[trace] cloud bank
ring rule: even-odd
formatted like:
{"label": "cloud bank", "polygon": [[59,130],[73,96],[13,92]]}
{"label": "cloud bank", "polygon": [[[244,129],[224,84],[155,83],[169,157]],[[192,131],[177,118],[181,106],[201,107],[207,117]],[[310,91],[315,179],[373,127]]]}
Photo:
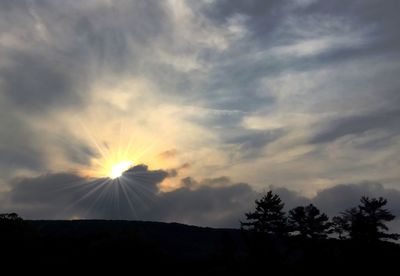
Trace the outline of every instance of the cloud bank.
{"label": "cloud bank", "polygon": [[[254,208],[254,200],[260,197],[262,193],[255,191],[248,183],[233,183],[228,177],[211,178],[198,181],[190,177],[181,179],[182,187],[169,191],[160,191],[159,184],[168,177],[177,177],[161,170],[150,170],[144,165],[138,165],[125,172],[123,176],[115,180],[107,179],[88,179],[69,173],[49,174],[34,178],[25,178],[16,180],[9,192],[3,195],[3,201],[7,202],[7,209],[19,212],[24,218],[59,219],[78,219],[85,218],[149,220],[169,222],[177,222],[203,226],[239,228],[239,221],[244,219],[244,214]],[[388,208],[396,215],[400,216],[400,194],[398,190],[384,188],[382,184],[366,182],[357,184],[344,184],[321,190],[313,198],[307,198],[296,192],[285,188],[271,188],[275,193],[279,194],[285,204],[286,210],[302,205],[312,203],[331,216],[337,215],[344,210],[358,205],[361,196],[378,197],[383,196],[389,200]],[[399,218],[392,224],[393,230],[399,230]]]}

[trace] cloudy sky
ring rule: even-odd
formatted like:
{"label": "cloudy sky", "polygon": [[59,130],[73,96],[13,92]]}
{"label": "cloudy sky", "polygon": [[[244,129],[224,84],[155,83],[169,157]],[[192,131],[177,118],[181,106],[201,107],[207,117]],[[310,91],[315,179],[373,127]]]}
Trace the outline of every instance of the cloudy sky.
{"label": "cloudy sky", "polygon": [[[360,195],[387,196],[392,209],[400,216],[400,59],[400,2],[396,0],[329,1],[315,0],[202,0],[71,1],[5,0],[0,2],[0,210],[16,210],[26,218],[126,218],[172,221],[214,226],[236,226],[243,213],[253,206],[254,198],[271,187],[280,192],[290,206],[312,201],[331,214],[356,204]],[[134,166],[116,181],[111,181],[113,166],[122,162]]]}

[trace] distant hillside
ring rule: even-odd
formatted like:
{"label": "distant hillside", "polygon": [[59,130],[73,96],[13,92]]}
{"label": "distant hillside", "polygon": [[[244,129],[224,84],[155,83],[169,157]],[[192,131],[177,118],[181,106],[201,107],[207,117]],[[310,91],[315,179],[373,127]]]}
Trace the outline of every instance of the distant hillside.
{"label": "distant hillside", "polygon": [[225,273],[246,275],[260,271],[269,272],[279,272],[285,275],[299,275],[299,273],[326,275],[352,270],[359,273],[366,271],[370,272],[378,269],[382,272],[396,266],[400,257],[400,248],[397,244],[382,242],[373,245],[359,244],[349,241],[329,240],[306,240],[295,238],[281,240],[273,236],[259,235],[234,229],[218,229],[197,227],[174,223],[127,221],[87,220],[65,221],[46,221],[23,221],[21,225],[0,228],[2,249],[4,263],[17,269],[62,271],[73,271],[77,269],[86,269],[92,272],[110,270],[114,272],[121,271],[137,272],[144,270],[149,273],[154,272],[171,272],[183,274]]}
{"label": "distant hillside", "polygon": [[227,237],[235,242],[235,250],[239,251],[245,251],[245,245],[242,240],[240,230],[234,229],[217,229],[191,226],[175,223],[148,222],[140,221],[104,220],[77,220],[73,221],[30,221],[30,224],[38,231],[39,235],[51,240],[56,240],[72,239],[78,241],[84,241],[86,244],[115,242],[119,246],[121,241],[128,241],[138,243],[134,246],[141,246],[154,249],[156,251],[148,252],[144,248],[144,253],[150,253],[165,254],[180,261],[194,259],[205,259],[222,253],[224,249],[223,240]]}

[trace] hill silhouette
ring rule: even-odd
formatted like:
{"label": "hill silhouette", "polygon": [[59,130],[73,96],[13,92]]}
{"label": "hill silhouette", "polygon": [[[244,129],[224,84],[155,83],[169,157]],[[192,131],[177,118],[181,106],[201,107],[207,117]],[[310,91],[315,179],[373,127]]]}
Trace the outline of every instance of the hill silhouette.
{"label": "hill silhouette", "polygon": [[400,248],[398,244],[382,241],[372,244],[359,243],[355,241],[332,239],[317,240],[305,239],[300,236],[285,238],[270,234],[258,233],[236,229],[217,229],[183,225],[185,224],[137,221],[95,220],[56,221],[41,220],[31,221],[17,220],[7,224],[1,223],[2,262],[16,271],[21,270],[49,270],[55,272],[77,271],[104,272],[128,271],[132,273],[143,271],[150,273],[159,272],[198,275],[208,273],[225,273],[243,275],[263,272],[267,273],[278,272],[283,275],[316,274],[332,275],[345,270],[357,273],[367,273],[375,270],[381,272],[395,268],[400,257]]}

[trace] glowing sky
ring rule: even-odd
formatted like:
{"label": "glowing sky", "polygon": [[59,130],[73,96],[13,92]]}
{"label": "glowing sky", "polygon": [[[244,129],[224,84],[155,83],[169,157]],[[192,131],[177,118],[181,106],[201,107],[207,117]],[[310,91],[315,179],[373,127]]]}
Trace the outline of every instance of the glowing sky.
{"label": "glowing sky", "polygon": [[[172,191],[183,187],[193,191],[203,186],[218,189],[244,183],[251,191],[245,198],[251,198],[250,194],[267,189],[271,185],[295,191],[299,196],[317,197],[319,191],[333,188],[340,184],[376,183],[382,189],[400,189],[400,62],[400,19],[398,15],[400,4],[398,0],[332,1],[305,0],[249,1],[224,0],[60,1],[6,1],[0,1],[0,204],[11,207],[14,201],[10,195],[22,181],[66,173],[78,178],[100,178],[109,176],[114,164],[123,161],[147,165],[149,171],[165,170],[170,176],[159,178],[158,192]],[[205,224],[224,216],[225,205],[198,220]],[[166,215],[161,219],[188,222],[187,218]]]}

